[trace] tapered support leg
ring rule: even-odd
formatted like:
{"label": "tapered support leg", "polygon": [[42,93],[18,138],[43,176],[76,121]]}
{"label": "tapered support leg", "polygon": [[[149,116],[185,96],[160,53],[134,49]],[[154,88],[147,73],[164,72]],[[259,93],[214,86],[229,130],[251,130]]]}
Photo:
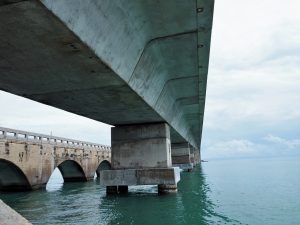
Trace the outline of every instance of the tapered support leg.
{"label": "tapered support leg", "polygon": [[109,195],[117,194],[118,192],[118,187],[116,186],[106,186],[106,193]]}
{"label": "tapered support leg", "polygon": [[118,186],[118,191],[120,194],[124,194],[128,193],[128,186],[126,185],[120,185],[122,186]]}

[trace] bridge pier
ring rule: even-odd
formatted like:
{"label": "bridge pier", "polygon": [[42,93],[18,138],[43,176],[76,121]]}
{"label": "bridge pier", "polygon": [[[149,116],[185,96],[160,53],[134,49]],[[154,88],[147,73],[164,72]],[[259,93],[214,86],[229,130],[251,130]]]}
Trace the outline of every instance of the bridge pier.
{"label": "bridge pier", "polygon": [[191,147],[191,160],[194,166],[195,166],[199,164],[200,164],[201,160],[200,150],[192,146]]}
{"label": "bridge pier", "polygon": [[172,163],[174,167],[178,167],[185,171],[192,171],[193,167],[192,157],[193,159],[193,157],[191,153],[191,147],[188,142],[183,142],[185,143],[178,143],[172,144]]}
{"label": "bridge pier", "polygon": [[126,192],[126,186],[135,185],[159,185],[159,191],[163,192],[176,191],[178,182],[180,178],[179,170],[176,168],[172,168],[171,155],[170,133],[170,129],[168,125],[164,123],[159,123],[155,124],[149,124],[137,125],[121,126],[112,128],[112,170],[103,171],[100,177],[101,184],[107,187],[107,193],[116,192],[114,193]]}

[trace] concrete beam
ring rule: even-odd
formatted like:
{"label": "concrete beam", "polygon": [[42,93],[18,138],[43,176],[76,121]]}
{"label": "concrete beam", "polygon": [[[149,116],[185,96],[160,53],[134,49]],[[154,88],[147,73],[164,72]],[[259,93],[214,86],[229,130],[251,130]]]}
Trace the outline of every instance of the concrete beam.
{"label": "concrete beam", "polygon": [[199,149],[200,145],[205,98],[213,7],[214,0],[160,0],[156,1],[148,0],[113,1],[105,0],[94,1],[68,0],[15,1],[9,0],[9,4],[0,4],[0,82],[0,89],[15,94],[52,106],[116,126],[132,124],[165,122],[170,125],[173,143],[186,141]]}

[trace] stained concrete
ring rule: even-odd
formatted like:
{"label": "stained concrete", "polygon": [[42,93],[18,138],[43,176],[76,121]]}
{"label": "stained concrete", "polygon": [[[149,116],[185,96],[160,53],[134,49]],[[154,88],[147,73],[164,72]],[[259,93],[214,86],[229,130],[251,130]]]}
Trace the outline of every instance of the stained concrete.
{"label": "stained concrete", "polygon": [[86,181],[93,178],[97,169],[99,174],[102,169],[102,162],[107,165],[111,160],[111,151],[109,146],[102,145],[57,137],[4,128],[0,128],[0,191],[20,191],[44,188],[46,185],[52,173],[57,166],[60,170],[65,182],[78,181]]}
{"label": "stained concrete", "polygon": [[195,165],[199,164],[201,161],[201,153],[199,149],[192,147],[191,148],[191,153],[192,151],[191,156],[191,162]]}
{"label": "stained concrete", "polygon": [[172,156],[172,165],[178,167],[183,170],[187,171],[191,171],[193,168],[194,159],[191,159],[195,157],[193,156],[195,155],[191,154],[191,147],[189,143],[185,142],[181,143],[176,143],[172,144],[171,148]]}
{"label": "stained concrete", "polygon": [[0,1],[0,89],[15,94],[52,106],[116,126],[134,124],[165,122],[171,126],[171,142],[176,143],[186,141],[199,150],[200,146],[204,109],[214,0],[157,0],[129,0],[114,1],[106,0],[58,0],[32,1]]}
{"label": "stained concrete", "polygon": [[116,127],[111,128],[112,150],[112,169],[153,168],[166,168],[172,166],[171,159],[170,129],[168,125],[164,123],[160,123],[158,124],[154,124],[136,125]]}
{"label": "stained concrete", "polygon": [[[100,183],[107,187],[107,193],[124,192],[125,188],[116,188],[116,186],[145,185],[173,185],[171,186],[172,191],[176,190],[177,183],[180,179],[179,168],[172,168],[171,155],[170,128],[166,123],[156,123],[154,124],[150,124],[121,126],[112,128],[112,157],[111,162],[112,166],[112,170],[104,170],[100,176]],[[169,189],[169,186],[161,186],[160,190],[165,189]]]}
{"label": "stained concrete", "polygon": [[122,186],[145,185],[157,185],[159,184],[174,185],[176,186],[180,179],[179,168],[175,167],[176,168],[170,168],[136,169],[114,170],[107,170],[102,172],[100,176],[100,181],[102,185],[109,186]]}

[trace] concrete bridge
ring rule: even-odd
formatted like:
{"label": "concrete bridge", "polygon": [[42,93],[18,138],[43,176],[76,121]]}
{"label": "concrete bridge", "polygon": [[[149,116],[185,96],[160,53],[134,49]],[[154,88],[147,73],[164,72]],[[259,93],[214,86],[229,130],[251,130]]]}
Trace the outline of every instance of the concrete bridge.
{"label": "concrete bridge", "polygon": [[[112,125],[112,170],[103,172],[102,182],[113,192],[126,189],[127,185],[140,184],[159,184],[161,190],[175,190],[179,174],[172,167],[171,144],[173,149],[177,149],[177,157],[172,157],[180,164],[191,164],[190,150],[200,151],[202,128],[204,112],[214,0],[120,0],[116,1],[106,0],[31,0],[27,1],[17,0],[0,0],[0,89],[18,95],[49,105]],[[144,179],[149,176],[153,179]]]}
{"label": "concrete bridge", "polygon": [[0,127],[0,191],[19,191],[39,189],[45,187],[54,169],[58,167],[63,177],[65,182],[82,181],[86,181],[94,178],[95,172],[99,176],[101,170],[110,169],[111,154],[111,150],[109,146],[102,145],[57,137],[4,128]]}

